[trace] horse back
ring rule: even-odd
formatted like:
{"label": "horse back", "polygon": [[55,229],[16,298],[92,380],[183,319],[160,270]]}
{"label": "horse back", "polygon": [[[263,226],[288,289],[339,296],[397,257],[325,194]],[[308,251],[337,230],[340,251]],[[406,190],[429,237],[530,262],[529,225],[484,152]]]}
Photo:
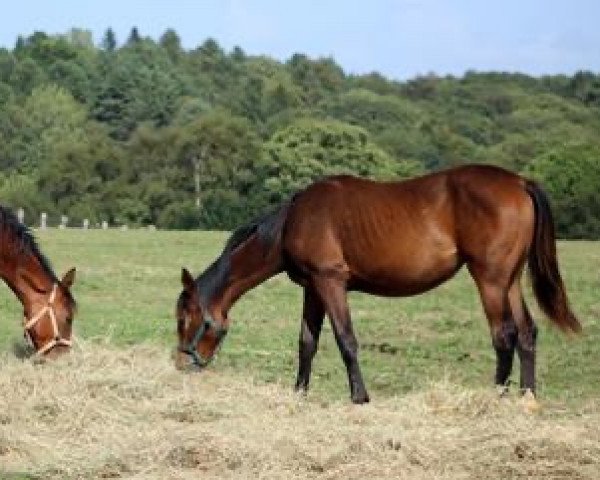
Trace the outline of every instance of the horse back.
{"label": "horse back", "polygon": [[296,196],[288,212],[283,247],[298,274],[305,277],[316,274],[335,275],[347,282],[349,288],[385,295],[410,295],[430,289],[452,276],[469,255],[476,255],[482,239],[493,238],[499,221],[511,218],[512,210],[506,206],[506,215],[498,201],[514,206],[527,197],[522,187],[520,177],[495,167],[467,166],[448,170],[400,182],[379,182],[348,176],[332,177],[313,184]]}

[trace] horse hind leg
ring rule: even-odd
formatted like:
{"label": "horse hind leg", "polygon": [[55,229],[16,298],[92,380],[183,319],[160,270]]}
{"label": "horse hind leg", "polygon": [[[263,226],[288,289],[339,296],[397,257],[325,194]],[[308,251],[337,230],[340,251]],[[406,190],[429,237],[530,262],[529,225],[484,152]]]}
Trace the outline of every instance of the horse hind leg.
{"label": "horse hind leg", "polygon": [[524,301],[521,290],[519,279],[516,279],[509,291],[509,300],[512,313],[517,330],[517,351],[520,361],[520,387],[524,397],[525,404],[525,408],[530,411],[538,410],[539,406],[535,400],[536,381],[535,376],[536,346],[537,336],[537,327]]}
{"label": "horse hind leg", "polygon": [[513,366],[514,355],[517,342],[517,329],[511,315],[505,315],[501,328],[502,332],[493,336],[493,344],[496,354],[496,368],[495,381],[499,394],[503,395],[507,393],[510,381],[509,379],[512,372]]}
{"label": "horse hind leg", "polygon": [[517,330],[509,304],[507,282],[503,282],[487,277],[472,267],[468,267],[478,287],[484,311],[489,324],[493,347],[496,353],[496,364],[495,383],[500,394],[504,394],[507,390],[509,378],[512,373],[514,354],[517,343]]}

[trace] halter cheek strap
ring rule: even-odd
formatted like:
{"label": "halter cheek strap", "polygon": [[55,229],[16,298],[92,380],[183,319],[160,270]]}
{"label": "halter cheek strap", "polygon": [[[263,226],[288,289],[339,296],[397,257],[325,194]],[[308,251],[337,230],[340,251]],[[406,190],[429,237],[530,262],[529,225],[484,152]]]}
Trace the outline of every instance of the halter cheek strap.
{"label": "halter cheek strap", "polygon": [[27,336],[31,342],[31,336],[29,332],[47,313],[52,324],[53,334],[53,339],[37,350],[36,354],[41,356],[53,348],[57,345],[71,346],[72,342],[68,339],[62,338],[60,334],[53,305],[55,300],[58,284],[54,283],[51,293],[46,305],[35,315],[29,319],[24,318],[24,327],[26,336]]}

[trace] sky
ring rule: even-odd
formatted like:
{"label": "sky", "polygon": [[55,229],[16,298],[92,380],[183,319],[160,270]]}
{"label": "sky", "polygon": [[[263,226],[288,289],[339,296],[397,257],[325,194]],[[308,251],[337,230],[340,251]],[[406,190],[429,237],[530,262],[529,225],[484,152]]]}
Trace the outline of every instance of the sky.
{"label": "sky", "polygon": [[176,29],[186,49],[194,48],[211,36],[227,51],[238,44],[249,54],[265,54],[284,61],[297,51],[313,57],[332,57],[349,73],[361,74],[377,71],[388,77],[403,80],[430,73],[460,75],[469,70],[521,72],[532,75],[571,74],[578,70],[600,71],[600,0],[320,0],[164,0],[108,0],[96,1],[74,0],[8,1],[2,6],[0,20],[0,47],[12,48],[18,35],[28,35],[38,30],[48,33],[63,33],[74,27],[89,29],[93,32],[95,42],[99,43],[107,27],[113,28],[119,42],[125,41],[132,27],[136,25],[141,35],[158,39],[167,28]]}

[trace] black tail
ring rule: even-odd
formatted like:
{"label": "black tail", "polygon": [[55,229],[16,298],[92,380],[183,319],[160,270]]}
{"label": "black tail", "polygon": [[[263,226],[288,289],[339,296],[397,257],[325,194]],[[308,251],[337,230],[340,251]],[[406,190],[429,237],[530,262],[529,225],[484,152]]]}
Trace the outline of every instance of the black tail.
{"label": "black tail", "polygon": [[547,196],[539,185],[529,179],[526,184],[526,190],[532,199],[535,210],[535,229],[533,243],[529,253],[528,264],[534,293],[540,307],[553,323],[564,331],[581,332],[581,325],[571,310],[569,304],[564,284],[559,271],[556,253],[556,243],[553,216]]}

